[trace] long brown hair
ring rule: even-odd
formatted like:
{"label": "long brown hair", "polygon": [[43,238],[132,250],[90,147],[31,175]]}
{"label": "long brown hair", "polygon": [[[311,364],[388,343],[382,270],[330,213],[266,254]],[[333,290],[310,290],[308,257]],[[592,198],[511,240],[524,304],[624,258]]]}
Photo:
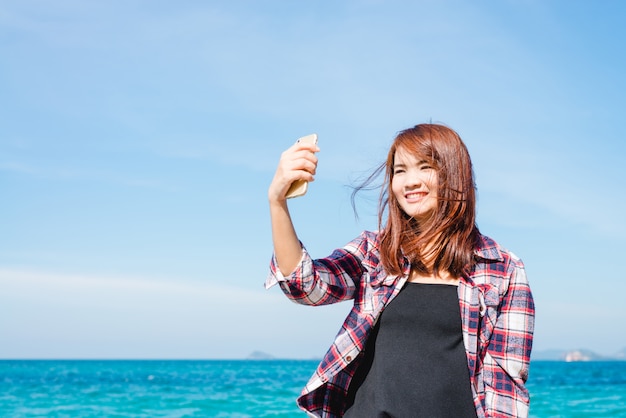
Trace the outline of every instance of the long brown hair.
{"label": "long brown hair", "polygon": [[[353,195],[360,190],[366,188],[384,169],[385,177],[379,199],[378,219],[380,234],[380,246],[381,262],[385,270],[390,274],[400,275],[403,270],[403,255],[408,258],[413,268],[424,274],[437,274],[446,271],[458,278],[474,263],[473,254],[480,236],[475,220],[476,197],[473,171],[470,157],[466,147],[457,133],[448,127],[437,124],[421,124],[400,132],[393,141],[386,160],[363,184],[355,189]],[[427,221],[418,222],[403,211],[391,190],[395,155],[398,149],[424,160],[435,169],[438,175],[438,208]]]}

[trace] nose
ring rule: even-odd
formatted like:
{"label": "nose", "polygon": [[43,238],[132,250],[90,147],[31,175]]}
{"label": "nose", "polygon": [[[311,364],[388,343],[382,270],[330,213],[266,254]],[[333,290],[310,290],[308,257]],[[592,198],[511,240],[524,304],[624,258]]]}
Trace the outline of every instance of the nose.
{"label": "nose", "polygon": [[417,172],[410,172],[406,177],[405,188],[409,190],[416,189],[414,188],[419,188],[423,183],[423,179],[421,175]]}

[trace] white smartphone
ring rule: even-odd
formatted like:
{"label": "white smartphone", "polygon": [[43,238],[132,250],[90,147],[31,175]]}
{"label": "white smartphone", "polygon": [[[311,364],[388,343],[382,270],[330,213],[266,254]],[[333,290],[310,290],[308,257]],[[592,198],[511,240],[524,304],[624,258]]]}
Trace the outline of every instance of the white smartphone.
{"label": "white smartphone", "polygon": [[[286,198],[292,198],[302,196],[307,192],[308,186],[308,182],[304,180],[297,180],[292,183],[286,194]],[[312,134],[305,136],[298,139],[297,142],[304,142],[312,144],[317,144],[317,134]]]}

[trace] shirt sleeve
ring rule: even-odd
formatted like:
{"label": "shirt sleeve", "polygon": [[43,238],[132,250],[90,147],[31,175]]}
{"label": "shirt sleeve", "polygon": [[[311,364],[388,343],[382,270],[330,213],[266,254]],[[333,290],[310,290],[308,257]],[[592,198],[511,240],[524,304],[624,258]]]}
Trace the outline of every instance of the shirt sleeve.
{"label": "shirt sleeve", "polygon": [[487,417],[508,417],[523,418],[528,416],[529,410],[529,394],[525,386],[528,376],[534,328],[534,317],[535,313],[534,302],[523,265],[520,260],[513,259],[509,285],[507,290],[501,301],[501,305],[492,335],[483,360],[483,376],[485,387],[485,412]]}
{"label": "shirt sleeve", "polygon": [[265,283],[266,289],[278,284],[287,297],[296,303],[308,305],[321,305],[334,303],[353,298],[357,283],[360,279],[364,271],[361,262],[366,251],[367,243],[364,234],[354,240],[343,248],[335,250],[330,256],[320,259],[312,259],[306,248],[302,246],[302,258],[294,271],[289,276],[284,276],[278,267],[275,255],[273,255],[270,265],[270,271]]}

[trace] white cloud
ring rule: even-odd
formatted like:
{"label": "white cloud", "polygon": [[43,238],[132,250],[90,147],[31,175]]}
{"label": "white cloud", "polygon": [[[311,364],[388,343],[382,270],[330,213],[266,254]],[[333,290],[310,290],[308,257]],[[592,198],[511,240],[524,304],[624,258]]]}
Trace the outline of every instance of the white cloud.
{"label": "white cloud", "polygon": [[[313,312],[290,302],[276,291],[266,292],[260,283],[256,290],[228,285],[229,277],[223,277],[223,284],[193,283],[180,278],[164,280],[144,278],[104,277],[1,268],[0,275],[2,318],[0,322],[0,333],[5,341],[0,348],[0,358],[241,358],[258,349],[289,357],[321,355],[333,334],[339,327],[345,306],[338,309]],[[306,343],[306,338],[318,339],[315,344]],[[331,316],[335,325],[329,328],[327,320]],[[307,319],[311,326],[301,327]],[[311,320],[316,316],[323,321]]]}

